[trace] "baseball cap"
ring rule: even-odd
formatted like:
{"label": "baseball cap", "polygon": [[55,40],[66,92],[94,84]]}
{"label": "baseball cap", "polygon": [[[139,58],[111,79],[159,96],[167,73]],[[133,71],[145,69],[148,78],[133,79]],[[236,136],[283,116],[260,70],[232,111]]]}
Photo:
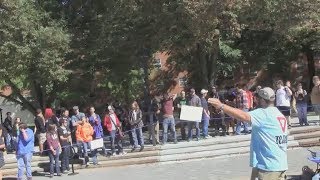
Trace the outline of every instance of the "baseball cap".
{"label": "baseball cap", "polygon": [[208,93],[208,90],[204,89],[202,89],[201,91],[201,95],[202,94]]}
{"label": "baseball cap", "polygon": [[74,106],[73,109],[74,110],[79,110],[79,107],[78,106]]}
{"label": "baseball cap", "polygon": [[269,87],[264,87],[266,88],[261,89],[258,93],[259,96],[264,99],[270,101],[274,101],[275,99],[275,94],[273,89]]}

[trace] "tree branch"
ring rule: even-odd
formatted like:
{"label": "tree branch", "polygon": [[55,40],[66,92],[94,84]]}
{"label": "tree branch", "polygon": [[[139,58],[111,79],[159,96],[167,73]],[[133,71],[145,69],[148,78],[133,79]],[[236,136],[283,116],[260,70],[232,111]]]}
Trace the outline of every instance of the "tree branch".
{"label": "tree branch", "polygon": [[6,77],[5,82],[8,83],[9,87],[10,85],[13,91],[18,97],[21,101],[23,106],[28,109],[28,110],[34,114],[36,113],[36,109],[26,98],[21,95],[20,90],[8,77]]}
{"label": "tree branch", "polygon": [[10,95],[11,96],[6,96],[2,94],[0,94],[0,97],[2,97],[12,102],[19,104],[23,106],[23,102],[20,101],[16,99]]}

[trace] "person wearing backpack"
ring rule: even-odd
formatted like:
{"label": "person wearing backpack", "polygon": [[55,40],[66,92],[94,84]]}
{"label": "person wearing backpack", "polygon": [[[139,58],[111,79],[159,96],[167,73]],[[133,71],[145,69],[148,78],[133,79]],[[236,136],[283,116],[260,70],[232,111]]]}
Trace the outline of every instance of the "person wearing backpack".
{"label": "person wearing backpack", "polygon": [[122,144],[122,140],[123,136],[121,129],[121,124],[116,114],[115,113],[114,109],[112,106],[108,106],[107,110],[107,114],[105,115],[104,122],[104,126],[109,133],[110,137],[111,145],[111,155],[114,156],[116,155],[115,148],[115,144],[117,144],[118,152],[119,155],[123,155],[126,154],[123,150]]}

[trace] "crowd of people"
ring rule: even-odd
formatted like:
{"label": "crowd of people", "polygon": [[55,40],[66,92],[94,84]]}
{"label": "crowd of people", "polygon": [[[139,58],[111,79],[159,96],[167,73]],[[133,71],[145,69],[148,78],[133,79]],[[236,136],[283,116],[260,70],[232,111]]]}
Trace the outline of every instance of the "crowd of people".
{"label": "crowd of people", "polygon": [[[88,166],[90,152],[93,165],[98,165],[98,149],[91,149],[91,142],[108,136],[110,140],[110,152],[106,145],[101,148],[103,154],[113,156],[126,154],[123,147],[124,136],[128,135],[132,149],[131,152],[140,151],[144,150],[145,142],[143,131],[144,123],[148,123],[149,141],[153,138],[157,144],[166,144],[169,139],[169,129],[173,144],[178,142],[176,127],[180,129],[182,140],[192,141],[194,139],[198,141],[201,137],[207,139],[217,135],[238,135],[251,133],[248,127],[252,125],[252,120],[244,120],[237,115],[223,110],[222,104],[232,108],[230,111],[238,110],[245,113],[260,108],[259,97],[263,96],[261,94],[262,86],[257,86],[255,91],[251,92],[245,85],[238,84],[235,89],[224,93],[218,91],[217,87],[213,86],[210,91],[203,89],[200,91],[201,97],[198,96],[195,89],[191,88],[188,93],[182,91],[179,96],[166,93],[157,101],[152,102],[152,112],[146,114],[137,101],[133,101],[128,111],[116,104],[107,106],[103,117],[97,114],[94,107],[90,107],[87,113],[80,112],[79,107],[75,105],[72,109],[72,115],[70,116],[69,110],[63,108],[55,111],[50,108],[45,109],[44,113],[40,108],[36,112],[36,116],[34,122],[35,128],[33,132],[18,116],[13,120],[9,111],[1,129],[2,136],[5,141],[0,138],[0,149],[6,149],[9,153],[15,151],[18,165],[18,179],[22,179],[25,169],[27,178],[31,179],[31,161],[34,151],[35,136],[38,143],[40,156],[48,156],[50,161],[50,177],[53,177],[55,172],[59,176],[70,171],[69,159],[71,152],[71,147],[77,147],[78,155],[83,157],[83,165]],[[296,109],[299,119],[300,126],[309,125],[307,120],[308,94],[300,82],[296,88],[292,88],[288,80],[285,84],[281,79],[276,82],[276,89],[272,92],[276,95],[274,100],[267,97],[268,103],[273,103],[286,119],[286,123],[287,128],[291,129],[291,120],[290,122],[291,111]],[[204,108],[200,122],[177,120],[182,106],[186,105]],[[320,81],[318,75],[312,78],[314,85],[310,96],[314,111],[319,115],[320,111]],[[2,150],[0,152],[0,167],[4,165]],[[160,121],[163,128],[161,141],[159,132]],[[209,133],[210,122],[214,127],[214,133]],[[210,100],[208,104],[208,97],[216,99],[217,101]],[[270,88],[266,93],[271,96]],[[193,133],[194,127],[196,130],[195,137]],[[228,132],[231,126],[232,132]]]}

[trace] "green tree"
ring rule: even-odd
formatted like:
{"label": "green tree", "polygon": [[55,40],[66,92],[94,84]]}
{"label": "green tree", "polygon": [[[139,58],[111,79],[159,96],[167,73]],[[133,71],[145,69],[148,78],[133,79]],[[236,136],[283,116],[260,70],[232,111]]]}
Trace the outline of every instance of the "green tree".
{"label": "green tree", "polygon": [[[70,72],[64,68],[66,65],[65,56],[69,51],[70,35],[66,29],[65,21],[61,20],[58,21],[51,18],[49,13],[46,12],[34,2],[25,0],[1,1],[1,5],[5,7],[0,12],[0,58],[2,62],[0,66],[1,71],[0,76],[5,82],[13,88],[13,94],[6,98],[10,100],[14,99],[32,112],[35,112],[36,107],[44,108],[52,103],[60,90],[60,84],[66,81]],[[30,90],[32,99],[29,99],[22,95],[22,90]]]}

